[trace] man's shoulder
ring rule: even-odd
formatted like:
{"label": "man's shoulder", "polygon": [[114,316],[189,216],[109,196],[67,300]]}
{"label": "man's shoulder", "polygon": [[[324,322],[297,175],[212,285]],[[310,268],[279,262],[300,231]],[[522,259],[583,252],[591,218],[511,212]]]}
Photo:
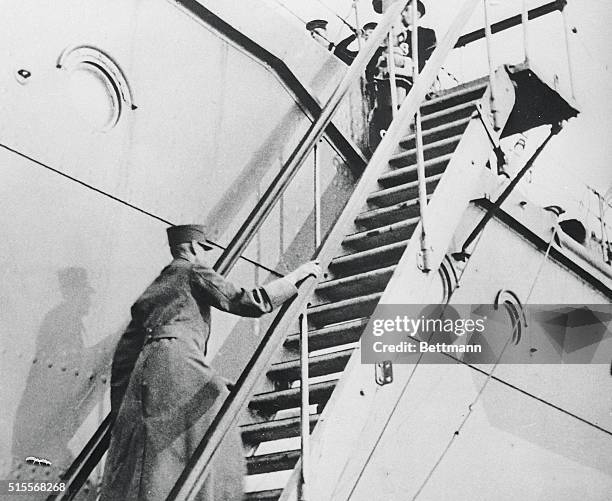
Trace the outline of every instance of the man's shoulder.
{"label": "man's shoulder", "polygon": [[215,283],[223,280],[222,276],[218,273],[210,266],[194,263],[190,263],[189,272],[191,276],[196,278],[197,281],[211,282]]}
{"label": "man's shoulder", "polygon": [[191,263],[186,261],[180,262],[174,260],[162,269],[158,275],[148,287],[147,287],[132,306],[138,308],[144,304],[150,304],[151,302],[166,301],[168,296],[177,294],[181,290],[188,289],[189,278]]}
{"label": "man's shoulder", "polygon": [[174,273],[192,269],[195,264],[185,259],[177,258],[172,261],[162,270],[162,274],[167,272]]}
{"label": "man's shoulder", "polygon": [[155,287],[156,284],[165,283],[171,281],[176,280],[177,276],[181,275],[188,276],[191,272],[193,264],[185,260],[181,259],[175,259],[161,270],[161,271],[155,280],[150,286]]}
{"label": "man's shoulder", "polygon": [[421,27],[419,28],[421,31],[422,35],[431,38],[436,38],[436,35],[435,30],[432,29],[427,27]]}

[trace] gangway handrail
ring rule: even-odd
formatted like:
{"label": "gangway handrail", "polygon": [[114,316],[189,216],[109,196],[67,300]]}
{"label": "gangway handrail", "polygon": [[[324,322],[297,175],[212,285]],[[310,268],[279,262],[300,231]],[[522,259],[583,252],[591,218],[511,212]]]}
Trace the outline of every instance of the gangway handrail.
{"label": "gangway handrail", "polygon": [[[301,285],[299,295],[283,305],[264,335],[236,384],[234,390],[226,399],[169,495],[166,501],[188,501],[194,499],[201,489],[212,464],[213,459],[225,436],[234,424],[248,403],[258,382],[267,369],[268,365],[286,334],[301,311],[305,308],[315,289],[317,281],[311,278]],[[356,210],[361,206],[392,154],[400,138],[413,118],[434,81],[445,59],[456,43],[463,28],[470,18],[474,10],[481,0],[465,0],[464,4],[442,41],[438,45],[425,67],[417,79],[371,159],[354,192],[335,225],[313,257],[321,262],[322,267],[326,268],[333,257],[333,253],[341,243],[346,228],[351,224]],[[399,10],[395,9],[389,12],[398,14]]]}
{"label": "gangway handrail", "polygon": [[402,0],[393,5],[384,15],[353,62],[349,67],[338,85],[323,108],[319,117],[312,123],[307,132],[291,155],[262,196],[220,258],[218,271],[223,274],[229,270],[244,251],[288,186],[318,141],[323,135],[326,127],[331,121],[340,103],[354,82],[361,78],[368,64],[380,46],[403,9],[409,2]]}
{"label": "gangway handrail", "polygon": [[[354,81],[361,77],[367,65],[403,9],[410,2],[402,0],[393,5],[386,13],[349,68],[322,110],[279,173],[214,266],[219,273],[227,275],[259,229],[301,166],[324,133],[340,103]],[[482,38],[479,30],[460,37],[460,32],[466,23],[467,19],[459,26],[457,22],[468,8],[473,11],[479,0],[466,0],[466,4],[444,39],[438,46],[404,102],[389,129],[373,155],[368,168],[368,179],[376,172],[372,165],[383,166],[391,154],[400,134],[412,119],[415,113],[435,79],[446,57],[451,50]],[[109,444],[113,420],[109,414],[104,420],[81,452],[61,477],[69,488],[62,493],[50,496],[49,500],[66,501],[74,498],[102,457]],[[314,289],[315,284],[301,287],[299,301],[294,300],[283,307],[268,331],[269,333],[278,323],[276,319],[283,319],[289,309],[293,312],[296,302],[303,306]],[[563,10],[567,0],[557,0],[532,10],[527,14],[530,20],[557,10]],[[521,23],[518,15],[492,25],[493,34]],[[253,371],[250,361],[226,403],[235,402],[237,393],[246,389],[244,381],[240,384],[247,370]],[[262,356],[261,347],[271,341],[265,335],[251,360]],[[207,471],[215,447],[211,454],[206,453],[203,472]],[[225,404],[216,418],[226,417],[227,411]],[[209,438],[217,440],[218,432],[212,437],[205,436],[200,445],[204,444]],[[330,235],[339,227],[339,219]],[[325,238],[324,247],[330,239]],[[320,255],[319,248],[314,255]]]}
{"label": "gangway handrail", "polygon": [[[567,0],[555,0],[546,4],[528,10],[526,18],[530,21],[545,16],[556,11],[563,12],[567,4]],[[491,24],[491,31],[492,35],[502,32],[520,25],[524,23],[523,13],[514,15],[497,22]],[[486,27],[473,31],[460,36],[454,48],[460,48],[483,39],[486,37]]]}
{"label": "gangway handrail", "polygon": [[[390,8],[348,69],[323,108],[318,118],[312,123],[307,132],[256,205],[214,266],[215,271],[226,276],[247,247],[311,152],[322,136],[337,110],[340,103],[349,90],[351,85],[362,76],[369,62],[405,6],[408,2],[401,1]],[[113,419],[109,414],[104,420],[72,464],[61,477],[68,487],[64,492],[50,496],[48,501],[68,501],[74,498],[100,460],[109,445]]]}

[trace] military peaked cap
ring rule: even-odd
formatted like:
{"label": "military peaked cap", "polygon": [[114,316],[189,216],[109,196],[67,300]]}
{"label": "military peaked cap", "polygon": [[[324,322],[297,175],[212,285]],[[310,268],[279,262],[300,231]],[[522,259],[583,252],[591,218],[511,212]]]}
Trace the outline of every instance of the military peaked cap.
{"label": "military peaked cap", "polygon": [[184,225],[174,226],[167,229],[168,240],[170,247],[182,243],[187,243],[192,241],[196,241],[203,245],[208,250],[213,249],[207,238],[207,231],[206,226],[194,224]]}
{"label": "military peaked cap", "polygon": [[306,24],[306,30],[311,31],[315,29],[320,28],[326,29],[328,24],[327,20],[317,19],[316,20],[312,20],[307,23]]}

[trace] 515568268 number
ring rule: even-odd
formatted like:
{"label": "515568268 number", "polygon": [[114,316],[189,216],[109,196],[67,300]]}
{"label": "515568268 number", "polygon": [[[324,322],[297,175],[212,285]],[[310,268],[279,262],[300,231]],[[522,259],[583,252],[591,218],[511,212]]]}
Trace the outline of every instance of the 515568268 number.
{"label": "515568268 number", "polygon": [[59,492],[64,492],[66,489],[66,483],[62,482],[34,481],[18,481],[4,480],[0,482],[0,495],[11,495],[30,494],[34,492],[48,493]]}

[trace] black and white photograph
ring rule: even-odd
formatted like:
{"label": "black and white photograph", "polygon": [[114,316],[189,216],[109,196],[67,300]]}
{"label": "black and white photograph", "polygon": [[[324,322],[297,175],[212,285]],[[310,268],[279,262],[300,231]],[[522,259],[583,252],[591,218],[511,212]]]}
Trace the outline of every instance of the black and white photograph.
{"label": "black and white photograph", "polygon": [[0,501],[612,501],[612,2],[595,0],[0,0]]}

